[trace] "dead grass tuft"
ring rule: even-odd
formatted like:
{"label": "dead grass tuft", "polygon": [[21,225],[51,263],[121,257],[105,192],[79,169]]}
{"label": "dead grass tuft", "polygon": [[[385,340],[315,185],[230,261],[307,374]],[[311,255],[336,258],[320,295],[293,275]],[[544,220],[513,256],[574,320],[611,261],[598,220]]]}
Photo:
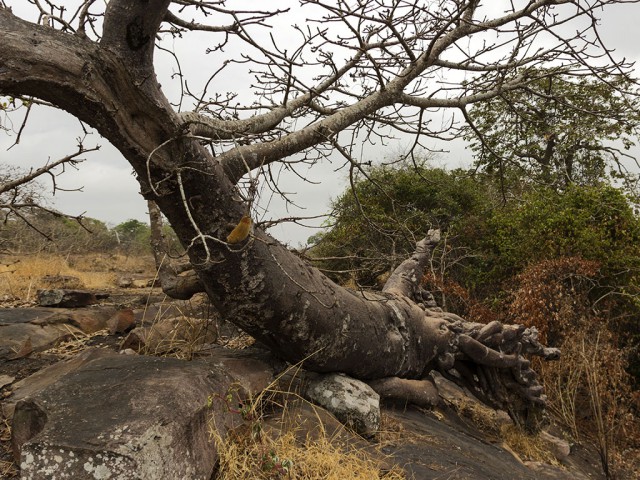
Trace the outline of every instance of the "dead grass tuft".
{"label": "dead grass tuft", "polygon": [[375,459],[368,451],[349,449],[336,440],[324,435],[309,437],[302,442],[292,429],[277,436],[263,433],[257,437],[250,432],[255,430],[245,430],[241,436],[229,435],[224,441],[218,434],[214,433],[219,459],[218,480],[270,479],[279,478],[313,480],[341,480],[345,479],[368,480],[382,478],[393,480],[406,478],[403,471],[398,466],[387,470],[382,461]]}
{"label": "dead grass tuft", "polygon": [[515,454],[522,460],[526,461],[543,462],[552,465],[559,466],[561,465],[552,452],[547,442],[541,438],[540,434],[531,435],[515,425],[508,425],[504,424],[500,429],[501,436],[508,447]]}
{"label": "dead grass tuft", "polygon": [[450,402],[453,407],[460,416],[467,418],[481,431],[487,434],[500,436],[500,425],[505,420],[501,420],[497,411],[477,401],[470,399],[462,398],[459,400]]}
{"label": "dead grass tuft", "polygon": [[[303,399],[296,392],[282,391],[275,387],[278,379],[256,397],[245,402],[239,401],[237,391],[229,393],[224,400],[230,411],[239,415],[242,420],[242,424],[223,437],[213,423],[210,430],[219,458],[216,480],[275,479],[300,480],[371,480],[378,479],[399,480],[407,478],[400,466],[385,463],[385,455],[364,440],[351,442],[341,434],[343,428],[330,434],[323,421],[322,410]],[[299,409],[308,405],[314,417],[312,428],[302,417]],[[268,414],[269,425],[264,424]]]}
{"label": "dead grass tuft", "polygon": [[144,345],[139,352],[145,355],[166,356],[187,360],[191,360],[199,352],[209,344],[214,343],[218,337],[218,327],[215,319],[205,319],[183,315],[155,322],[149,327],[144,335]]}
{"label": "dead grass tuft", "polygon": [[18,475],[18,471],[15,463],[13,460],[12,453],[10,450],[11,428],[8,419],[2,419],[0,426],[0,447],[3,451],[0,460],[0,478],[10,478]]}
{"label": "dead grass tuft", "polygon": [[460,415],[472,421],[476,428],[486,434],[495,436],[503,441],[503,446],[522,461],[538,461],[553,465],[560,465],[548,443],[538,434],[529,434],[521,428],[513,424],[506,416],[502,417],[497,411],[476,401],[462,399],[457,402],[452,402],[452,405]]}

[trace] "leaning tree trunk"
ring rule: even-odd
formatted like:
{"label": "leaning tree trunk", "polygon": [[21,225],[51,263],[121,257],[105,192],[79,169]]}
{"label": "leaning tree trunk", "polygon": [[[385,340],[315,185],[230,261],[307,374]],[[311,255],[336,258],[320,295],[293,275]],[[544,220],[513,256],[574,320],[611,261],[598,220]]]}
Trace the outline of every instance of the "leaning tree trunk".
{"label": "leaning tree trunk", "polygon": [[[101,44],[22,21],[0,7],[0,93],[28,95],[49,101],[95,128],[115,146],[134,167],[144,197],[156,203],[171,224],[188,253],[190,261],[210,299],[222,315],[290,362],[304,361],[306,368],[320,372],[337,371],[362,379],[396,377],[419,379],[435,368],[478,392],[489,403],[509,409],[517,417],[539,411],[545,399],[532,371],[521,354],[530,353],[550,357],[557,353],[538,345],[534,331],[500,324],[476,325],[421,305],[419,283],[433,237],[420,243],[415,255],[396,270],[382,294],[360,293],[339,287],[258,228],[243,243],[227,244],[228,224],[237,224],[247,208],[238,197],[235,184],[239,177],[237,163],[223,163],[209,154],[170,105],[157,83],[152,64],[154,36],[170,1],[132,2],[113,0],[107,6]],[[306,129],[289,141],[310,146],[327,136],[327,125],[320,123],[317,128]],[[285,142],[275,142],[273,146],[259,144],[245,154],[286,156],[290,145]],[[351,119],[342,115],[334,127],[347,126]],[[377,109],[375,101],[361,107]]]}

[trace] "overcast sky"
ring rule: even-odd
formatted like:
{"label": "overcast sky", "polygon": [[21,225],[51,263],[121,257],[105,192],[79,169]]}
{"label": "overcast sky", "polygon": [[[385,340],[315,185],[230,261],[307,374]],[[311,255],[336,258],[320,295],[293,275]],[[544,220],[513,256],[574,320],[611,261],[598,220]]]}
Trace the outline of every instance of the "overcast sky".
{"label": "overcast sky", "polygon": [[[131,218],[147,222],[146,204],[138,193],[139,187],[126,160],[104,139],[93,133],[84,142],[86,147],[101,145],[100,152],[87,154],[86,159],[74,172],[67,171],[58,178],[58,186],[70,190],[82,190],[67,192],[58,191],[53,201],[55,208],[73,215],[81,214],[102,220],[112,226]],[[0,132],[0,162],[18,165],[26,169],[42,166],[49,160],[53,161],[71,153],[75,147],[75,139],[82,134],[78,121],[64,112],[42,107],[35,107],[19,144],[8,150],[17,137]],[[270,204],[266,218],[296,215],[315,215],[327,212],[330,201],[343,191],[346,185],[346,171],[334,171],[341,163],[337,160],[332,163],[326,162],[314,167],[313,177],[319,184],[304,183],[289,175],[283,174],[284,191],[295,193],[294,200],[308,209],[301,211],[286,211],[283,205],[275,199]],[[602,32],[609,47],[616,49],[615,56],[640,61],[640,29],[636,26],[640,15],[640,4],[615,5],[603,14]],[[220,66],[215,56],[203,54],[208,46],[204,35],[191,35],[188,44],[174,46],[191,85],[206,81],[210,73]],[[471,157],[462,141],[432,146],[437,149],[446,148],[450,152],[440,155],[438,163],[452,168],[470,164]],[[167,54],[156,52],[159,79],[169,97],[177,95],[177,89],[169,77],[175,70]],[[304,241],[316,231],[293,226],[273,228],[270,233],[294,246]],[[369,159],[377,161],[392,157],[405,148],[408,139],[391,145],[368,147],[364,153]],[[232,76],[216,88],[223,92],[246,88],[249,82]],[[6,1],[19,16],[25,11],[25,0]],[[297,5],[297,2],[270,0],[269,7]],[[284,22],[304,21],[294,10]],[[276,28],[273,35],[286,34],[286,28]],[[44,182],[45,188],[50,191],[50,185]],[[17,130],[19,123],[13,125]]]}

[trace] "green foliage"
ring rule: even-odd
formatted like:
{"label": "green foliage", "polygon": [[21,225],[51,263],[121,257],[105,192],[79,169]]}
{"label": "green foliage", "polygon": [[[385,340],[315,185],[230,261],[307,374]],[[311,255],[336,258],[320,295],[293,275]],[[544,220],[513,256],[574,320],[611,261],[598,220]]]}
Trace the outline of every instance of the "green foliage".
{"label": "green foliage", "polygon": [[622,191],[611,186],[602,184],[588,187],[571,186],[562,194],[549,190],[534,191],[525,195],[520,202],[514,202],[503,208],[495,211],[487,221],[486,235],[475,244],[483,251],[484,280],[496,284],[507,281],[530,264],[544,260],[568,257],[579,257],[600,262],[602,275],[613,285],[638,283],[640,268],[640,220],[635,214],[629,201]]}
{"label": "green foliage", "polygon": [[134,219],[130,219],[117,225],[113,229],[120,247],[129,253],[141,253],[150,251],[150,241],[151,231],[149,225],[138,220]]}
{"label": "green foliage", "polygon": [[[22,211],[22,218],[8,218],[0,227],[0,248],[17,254],[22,253],[47,252],[67,254],[94,252],[113,252],[117,250],[129,254],[142,254],[150,252],[150,227],[145,223],[132,219],[124,222],[111,229],[102,221],[86,217],[80,221],[34,208],[34,211]],[[175,233],[167,227],[165,233],[169,239],[174,251],[181,251],[175,239]]]}
{"label": "green foliage", "polygon": [[[640,353],[637,349],[640,319],[640,220],[624,191],[603,183],[590,186],[570,185],[560,193],[552,188],[523,190],[518,199],[502,205],[491,177],[479,175],[474,178],[440,169],[404,165],[398,168],[375,167],[368,172],[370,180],[363,179],[355,183],[355,194],[347,190],[334,204],[334,224],[324,234],[315,236],[315,246],[309,251],[335,280],[344,283],[356,282],[363,286],[382,286],[384,276],[414,251],[415,241],[425,235],[429,228],[442,227],[446,241],[440,245],[432,262],[428,285],[439,301],[447,300],[446,307],[456,313],[485,321],[510,316],[513,288],[522,282],[519,276],[525,272],[536,272],[549,265],[589,266],[591,271],[566,269],[568,284],[560,283],[566,304],[542,295],[548,285],[529,284],[526,289],[530,293],[520,298],[544,298],[537,308],[551,317],[550,310],[561,319],[568,313],[559,306],[581,303],[584,311],[598,311],[620,338],[619,346],[637,348],[629,353],[630,371],[640,380]],[[578,298],[574,291],[578,277],[584,280],[583,297]],[[532,311],[528,306],[521,311]]]}
{"label": "green foliage", "polygon": [[439,228],[446,233],[464,220],[469,223],[471,218],[481,215],[490,202],[486,189],[481,189],[476,181],[459,171],[449,172],[442,169],[404,164],[398,167],[373,167],[367,173],[367,177],[355,181],[355,189],[347,191],[334,202],[333,209],[334,223],[326,233],[314,236],[309,241],[315,243],[311,254],[317,258],[325,258],[319,265],[338,281],[355,280],[361,285],[373,286],[378,276],[391,270],[414,250],[416,241],[424,237],[430,228]]}
{"label": "green foliage", "polygon": [[532,78],[526,87],[504,92],[501,96],[474,105],[469,114],[470,119],[482,136],[482,142],[471,127],[466,128],[465,135],[476,155],[477,165],[489,173],[503,177],[510,171],[515,171],[521,180],[545,184],[559,190],[572,183],[594,185],[606,178],[621,178],[631,182],[638,176],[625,171],[624,160],[632,158],[625,152],[632,146],[640,131],[640,107],[633,93],[634,85],[628,78],[613,76],[601,79],[590,77],[569,77],[562,72],[528,68],[514,73]]}

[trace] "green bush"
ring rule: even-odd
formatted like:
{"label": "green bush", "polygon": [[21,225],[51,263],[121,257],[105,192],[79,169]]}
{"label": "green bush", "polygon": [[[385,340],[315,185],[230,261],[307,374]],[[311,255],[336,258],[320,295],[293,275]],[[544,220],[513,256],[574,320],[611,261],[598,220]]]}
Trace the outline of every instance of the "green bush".
{"label": "green bush", "polygon": [[585,186],[571,186],[562,193],[546,190],[530,192],[520,200],[495,211],[487,220],[486,234],[476,244],[483,254],[484,272],[479,272],[487,282],[496,285],[509,280],[529,265],[538,261],[568,257],[578,257],[599,262],[601,266],[602,287],[619,288],[623,286],[638,285],[640,266],[640,220],[623,192],[609,185]]}
{"label": "green bush", "polygon": [[430,228],[439,228],[445,233],[450,231],[460,222],[471,224],[471,218],[482,218],[490,203],[487,190],[463,172],[403,164],[398,167],[373,167],[367,171],[367,178],[360,178],[355,183],[355,189],[346,191],[333,203],[333,222],[326,232],[310,238],[312,256],[316,258],[320,267],[336,280],[343,282],[353,280],[364,286],[375,286],[379,276],[387,273],[414,251],[416,242],[425,236]]}

